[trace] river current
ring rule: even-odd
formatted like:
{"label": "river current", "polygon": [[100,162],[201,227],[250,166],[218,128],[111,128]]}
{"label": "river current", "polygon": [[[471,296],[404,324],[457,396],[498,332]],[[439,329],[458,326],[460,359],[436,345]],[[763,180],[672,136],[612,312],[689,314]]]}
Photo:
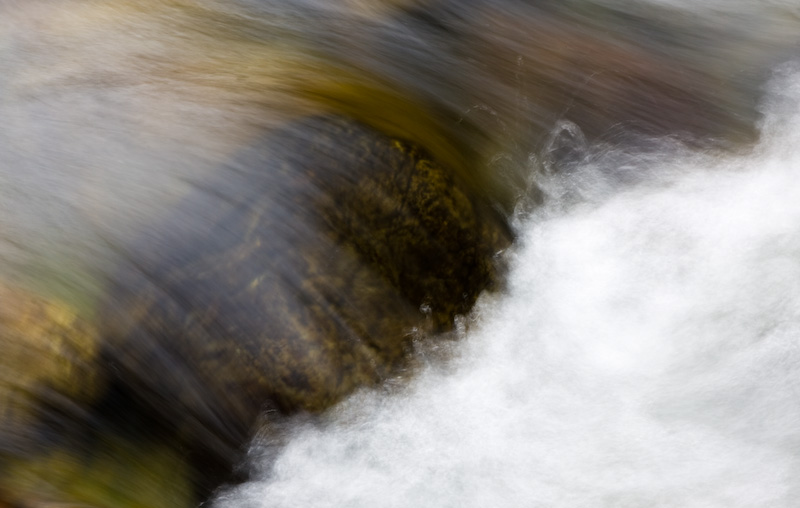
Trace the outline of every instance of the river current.
{"label": "river current", "polygon": [[[322,415],[277,416],[268,413],[236,478],[245,482],[219,489],[205,505],[220,508],[450,508],[797,508],[800,497],[800,61],[800,0],[457,0],[10,1],[0,2],[0,291],[7,283],[68,305],[85,318],[106,307],[106,281],[127,268],[126,245],[138,247],[166,220],[182,227],[212,228],[212,219],[181,224],[174,207],[201,191],[243,151],[293,116],[346,106],[342,115],[399,128],[421,138],[447,156],[478,139],[486,142],[475,150],[495,165],[484,167],[505,210],[511,210],[514,192],[521,193],[512,221],[519,241],[499,255],[508,269],[504,288],[484,294],[451,334],[417,341],[410,369],[376,388],[360,390]],[[53,502],[126,506],[189,506],[167,496],[195,495],[161,471],[173,469],[180,480],[184,457],[162,463],[146,444],[174,438],[135,422],[134,455],[103,439],[121,430],[115,406],[92,392],[54,420],[99,434],[93,443],[66,432],[62,472],[4,427],[0,449],[30,461],[12,481],[0,477],[0,504],[45,504],[42,485],[53,484]],[[0,378],[0,394],[21,392],[49,403],[50,392],[18,379],[13,359]],[[157,412],[175,393],[135,394]],[[758,116],[759,141],[750,146],[749,127]],[[2,490],[19,482],[22,502]],[[432,104],[431,131],[422,129]],[[331,80],[317,92],[314,79]],[[180,443],[166,453],[185,453]]]}
{"label": "river current", "polygon": [[455,507],[736,508],[795,507],[800,493],[800,171],[800,66],[786,65],[776,70],[762,103],[761,140],[754,149],[735,155],[693,151],[662,139],[659,148],[638,154],[605,145],[587,147],[568,171],[538,176],[547,197],[544,205],[518,217],[519,246],[505,254],[511,267],[508,286],[501,294],[484,296],[473,313],[460,322],[458,341],[440,341],[438,349],[418,353],[424,366],[408,387],[358,393],[318,421],[299,423],[274,460],[270,438],[256,439],[251,448],[251,481],[220,494],[215,504],[221,507]]}

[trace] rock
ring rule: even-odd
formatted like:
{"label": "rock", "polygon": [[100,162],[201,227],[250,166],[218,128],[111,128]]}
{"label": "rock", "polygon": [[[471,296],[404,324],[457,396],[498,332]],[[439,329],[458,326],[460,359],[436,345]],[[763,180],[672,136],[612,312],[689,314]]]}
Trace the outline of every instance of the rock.
{"label": "rock", "polygon": [[23,289],[0,284],[0,344],[3,348],[0,363],[0,449],[6,450],[27,433],[28,429],[38,417],[43,406],[60,407],[63,412],[69,407],[90,401],[100,391],[102,382],[96,363],[99,348],[96,330],[67,304],[43,298]]}
{"label": "rock", "polygon": [[144,438],[133,443],[113,429],[101,427],[91,411],[96,399],[105,389],[105,380],[98,362],[99,344],[97,330],[67,304],[37,295],[29,291],[0,284],[0,343],[3,353],[0,357],[0,506],[35,507],[63,504],[116,508],[141,507],[172,508],[178,506],[190,506],[192,493],[188,483],[187,466],[180,454],[166,443],[155,443]]}
{"label": "rock", "polygon": [[417,148],[340,117],[318,116],[304,119],[256,143],[233,160],[219,177],[178,208],[168,220],[119,252],[128,260],[113,277],[108,294],[108,307],[102,311],[105,361],[114,366],[116,406],[127,396],[143,412],[160,421],[195,454],[206,470],[227,471],[236,460],[260,413],[273,409],[282,414],[326,409],[359,386],[371,385],[401,371],[413,338],[421,333],[448,330],[456,315],[468,311],[480,292],[497,281],[494,255],[509,243],[511,235],[504,218],[448,171]]}

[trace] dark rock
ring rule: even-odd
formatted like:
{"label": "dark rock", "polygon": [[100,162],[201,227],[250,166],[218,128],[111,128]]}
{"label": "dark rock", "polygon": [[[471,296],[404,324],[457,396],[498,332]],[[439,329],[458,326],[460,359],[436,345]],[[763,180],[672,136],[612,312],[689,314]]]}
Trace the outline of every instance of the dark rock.
{"label": "dark rock", "polygon": [[456,315],[468,311],[480,292],[498,279],[493,256],[511,240],[505,219],[462,184],[454,174],[411,145],[384,136],[360,124],[337,117],[311,117],[256,142],[232,161],[216,180],[189,198],[170,218],[131,247],[119,248],[128,263],[121,267],[110,286],[107,309],[103,311],[104,358],[113,370],[115,389],[101,405],[109,415],[126,414],[126,403],[160,422],[193,452],[206,470],[227,470],[236,460],[260,413],[273,409],[282,414],[325,409],[357,387],[374,384],[402,370],[412,338],[420,333],[447,331]]}

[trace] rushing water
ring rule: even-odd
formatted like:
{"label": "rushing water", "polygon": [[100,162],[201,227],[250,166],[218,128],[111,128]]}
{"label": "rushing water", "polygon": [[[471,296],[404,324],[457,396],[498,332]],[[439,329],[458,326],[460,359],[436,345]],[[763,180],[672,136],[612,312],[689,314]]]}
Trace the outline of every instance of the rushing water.
{"label": "rushing water", "polygon": [[412,386],[395,393],[360,393],[321,421],[300,426],[273,462],[268,440],[256,441],[252,450],[253,480],[221,495],[217,502],[222,507],[509,507],[682,508],[795,507],[800,493],[800,132],[800,73],[792,66],[779,69],[765,100],[762,139],[754,151],[736,156],[693,153],[671,144],[648,154],[622,153],[601,145],[590,149],[569,175],[549,178],[544,186],[551,199],[535,213],[518,220],[521,242],[512,254],[509,289],[501,296],[485,298],[464,324],[453,360],[432,360]]}
{"label": "rushing water", "polygon": [[[794,0],[535,0],[75,0],[0,1],[0,288],[18,286],[72,310],[93,326],[113,321],[108,281],[126,275],[166,228],[164,248],[182,250],[180,231],[199,232],[198,257],[219,246],[246,252],[245,240],[215,222],[212,211],[229,197],[262,200],[249,178],[272,167],[252,154],[293,120],[333,112],[424,147],[499,210],[513,213],[519,241],[502,256],[509,269],[506,287],[483,297],[446,337],[420,339],[410,369],[378,389],[362,390],[321,416],[264,415],[266,423],[250,446],[241,484],[218,490],[210,504],[222,508],[299,507],[379,507],[794,508],[800,492],[800,206],[800,64],[784,63],[800,56],[800,2]],[[216,403],[240,394],[218,368],[176,352],[163,369],[176,388],[161,384],[150,362],[132,374],[143,386],[118,376],[116,358],[149,358],[160,351],[133,339],[129,350],[97,338],[105,353],[75,365],[63,361],[69,389],[52,404],[49,384],[17,379],[48,360],[21,365],[7,352],[41,338],[11,316],[11,334],[0,339],[7,365],[0,361],[0,395],[22,393],[25,439],[0,425],[0,467],[17,473],[0,479],[0,505],[65,504],[172,507],[190,505],[229,475],[227,458],[206,469],[203,438],[232,423],[250,427]],[[310,276],[295,238],[320,232],[283,215],[276,205],[277,247],[267,258],[224,259],[219,281],[153,339],[178,340],[197,316],[215,321],[215,297],[242,290],[226,271],[266,270],[294,283]],[[254,335],[238,318],[263,309],[232,300],[231,326],[215,340],[188,341],[186,351],[236,350]],[[191,199],[210,205],[209,217],[180,208]],[[304,296],[300,287],[264,285],[264,291]],[[134,306],[123,314],[146,323],[155,317]],[[81,367],[102,379],[80,380]],[[243,178],[225,178],[243,168]]]}

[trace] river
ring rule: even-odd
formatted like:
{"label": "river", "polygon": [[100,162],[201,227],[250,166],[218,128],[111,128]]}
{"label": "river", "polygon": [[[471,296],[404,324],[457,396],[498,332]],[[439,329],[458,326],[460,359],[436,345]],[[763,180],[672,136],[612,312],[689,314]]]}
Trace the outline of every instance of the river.
{"label": "river", "polygon": [[797,506],[800,484],[800,172],[800,67],[788,64],[777,69],[762,104],[761,140],[754,149],[735,155],[691,151],[671,142],[642,154],[601,145],[588,147],[569,173],[543,177],[547,204],[518,218],[519,245],[507,254],[511,267],[507,292],[482,299],[473,314],[462,321],[458,343],[441,343],[446,361],[435,350],[416,381],[402,389],[361,392],[320,420],[298,425],[277,459],[272,459],[270,439],[256,440],[251,449],[252,481],[219,495],[218,507],[435,507],[753,508]]}
{"label": "river", "polygon": [[[502,290],[481,295],[471,313],[457,318],[455,331],[433,338],[418,329],[394,332],[418,337],[411,365],[378,387],[363,388],[320,415],[265,415],[266,424],[251,441],[236,485],[220,488],[207,504],[220,508],[315,507],[796,508],[800,494],[800,68],[800,2],[796,0],[480,0],[73,0],[0,1],[0,281],[64,303],[82,319],[114,322],[107,282],[122,274],[152,279],[132,253],[184,248],[180,240],[149,243],[161,226],[168,241],[176,231],[198,232],[199,258],[215,247],[252,247],[209,216],[175,211],[192,196],[212,206],[249,195],[259,205],[251,180],[227,179],[242,158],[293,119],[333,112],[422,147],[512,221],[518,240],[498,257],[508,269]],[[12,456],[25,462],[16,477],[0,478],[0,506],[20,483],[8,506],[51,503],[127,506],[190,506],[230,474],[225,461],[202,487],[204,437],[244,422],[225,412],[241,395],[215,364],[174,354],[161,370],[176,386],[164,386],[151,363],[128,369],[146,384],[127,386],[113,355],[94,355],[81,367],[115,380],[97,388],[64,362],[67,384],[86,388],[86,394],[60,393],[49,416],[50,385],[21,382],[15,372],[40,370],[14,364],[0,372],[0,395],[19,392],[34,416],[24,414],[27,441],[6,428],[0,434],[0,466],[17,472]],[[277,253],[242,261],[232,249],[204,294],[174,283],[199,302],[153,336],[169,344],[200,317],[213,320],[221,307],[228,354],[270,327],[234,332],[251,315],[283,312],[234,299],[260,284],[258,276],[244,285],[232,275],[263,269],[292,282],[285,292],[300,297],[311,274],[291,239],[319,231],[274,212]],[[160,351],[133,336],[118,358],[148,359]],[[136,304],[123,316],[155,322],[153,307]],[[427,302],[401,301],[421,324]],[[187,341],[187,350],[201,354],[215,341]],[[271,168],[257,157],[246,169],[256,175]],[[61,390],[59,378],[42,367],[44,380]],[[188,262],[187,280],[207,276]],[[387,306],[366,308],[378,322]],[[249,362],[232,359],[228,373]],[[185,267],[167,255],[169,269]],[[293,325],[306,325],[301,308]],[[12,316],[8,329],[24,331]]]}

